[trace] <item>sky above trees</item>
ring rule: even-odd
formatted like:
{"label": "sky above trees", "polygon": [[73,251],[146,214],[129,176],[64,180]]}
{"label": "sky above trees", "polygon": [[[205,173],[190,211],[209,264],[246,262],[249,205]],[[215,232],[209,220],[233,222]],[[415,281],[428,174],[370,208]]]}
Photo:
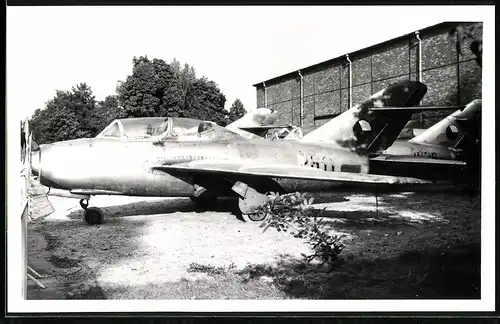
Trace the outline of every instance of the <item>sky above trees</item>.
{"label": "sky above trees", "polygon": [[477,20],[484,16],[484,10],[479,7],[423,7],[253,7],[7,7],[7,106],[22,118],[45,106],[46,102],[55,96],[57,89],[69,89],[76,84],[84,82],[92,88],[97,100],[101,101],[115,92],[118,80],[124,80],[132,67],[130,57],[149,56],[170,62],[176,57],[182,67],[186,62],[195,67],[197,76],[213,80],[226,97],[226,110],[239,97],[247,110],[254,109],[256,104],[255,83],[360,49],[442,21]]}

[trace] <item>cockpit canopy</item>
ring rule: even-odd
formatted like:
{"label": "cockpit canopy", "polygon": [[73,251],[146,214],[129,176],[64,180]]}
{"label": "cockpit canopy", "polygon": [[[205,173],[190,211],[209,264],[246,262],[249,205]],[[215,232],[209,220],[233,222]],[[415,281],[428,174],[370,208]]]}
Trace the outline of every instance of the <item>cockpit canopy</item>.
{"label": "cockpit canopy", "polygon": [[233,139],[242,138],[240,135],[225,128],[220,126],[213,122],[187,118],[175,117],[144,117],[142,118],[136,118],[118,119],[109,124],[97,137],[114,138],[133,140],[145,140],[149,139],[160,140],[202,140]]}
{"label": "cockpit canopy", "polygon": [[167,130],[168,126],[167,118],[161,117],[146,117],[144,118],[136,118],[118,119],[109,124],[97,137],[117,138],[128,139],[140,139],[149,138],[153,136],[159,136]]}

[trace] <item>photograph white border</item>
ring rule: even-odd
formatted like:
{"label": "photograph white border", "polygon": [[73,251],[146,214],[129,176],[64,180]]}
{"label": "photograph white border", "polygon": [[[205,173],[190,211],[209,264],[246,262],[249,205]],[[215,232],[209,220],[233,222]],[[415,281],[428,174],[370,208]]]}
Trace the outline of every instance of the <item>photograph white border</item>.
{"label": "photograph white border", "polygon": [[[495,153],[495,124],[495,77],[495,43],[494,39],[495,23],[495,6],[432,6],[427,8],[432,11],[442,13],[442,21],[483,21],[483,42],[484,46],[483,63],[485,70],[482,81],[482,98],[485,109],[482,113],[482,141],[483,149],[482,168],[481,207],[481,300],[420,300],[416,299],[394,300],[291,300],[282,301],[252,300],[228,300],[223,302],[216,300],[48,300],[24,300],[21,291],[24,272],[20,270],[21,260],[21,219],[19,211],[21,196],[19,170],[20,161],[19,138],[19,118],[16,111],[7,109],[7,182],[8,186],[7,197],[7,251],[8,255],[7,268],[8,276],[7,313],[88,312],[273,312],[355,312],[360,314],[364,312],[384,312],[429,311],[450,312],[493,311],[495,306]],[[405,10],[421,10],[424,6],[364,6],[359,6],[360,15],[354,18],[362,23],[362,14],[373,15],[380,11],[382,18],[400,14]],[[288,7],[281,7],[285,15]],[[343,10],[339,5],[335,10]],[[7,56],[7,71],[9,60]],[[9,17],[7,9],[7,23]],[[317,10],[323,9],[318,6]]]}

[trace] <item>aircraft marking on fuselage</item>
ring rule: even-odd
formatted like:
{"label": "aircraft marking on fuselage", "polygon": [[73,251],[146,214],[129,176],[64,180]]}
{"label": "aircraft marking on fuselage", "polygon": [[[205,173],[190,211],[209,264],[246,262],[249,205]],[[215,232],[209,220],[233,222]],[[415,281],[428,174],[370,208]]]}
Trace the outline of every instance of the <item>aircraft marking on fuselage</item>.
{"label": "aircraft marking on fuselage", "polygon": [[438,159],[437,154],[436,152],[432,152],[422,151],[424,152],[418,151],[416,151],[412,153],[414,154],[412,155],[416,156],[420,156],[427,157],[433,159]]}

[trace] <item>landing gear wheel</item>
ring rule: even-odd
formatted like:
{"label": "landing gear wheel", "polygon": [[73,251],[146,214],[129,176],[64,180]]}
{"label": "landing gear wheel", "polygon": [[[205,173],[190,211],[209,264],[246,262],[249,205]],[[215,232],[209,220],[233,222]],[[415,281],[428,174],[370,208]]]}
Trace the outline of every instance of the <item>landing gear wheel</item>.
{"label": "landing gear wheel", "polygon": [[197,208],[206,209],[214,208],[216,205],[218,200],[217,197],[211,197],[213,196],[207,197],[203,197],[199,196],[201,197],[190,197],[190,198],[195,204]]}
{"label": "landing gear wheel", "polygon": [[259,214],[255,213],[249,214],[243,214],[242,212],[241,216],[245,222],[255,222],[253,223],[262,222],[266,217],[266,215],[264,214]]}
{"label": "landing gear wheel", "polygon": [[102,210],[96,207],[91,207],[86,209],[84,214],[84,218],[87,223],[87,224],[92,225],[102,224],[103,220],[103,215]]}

